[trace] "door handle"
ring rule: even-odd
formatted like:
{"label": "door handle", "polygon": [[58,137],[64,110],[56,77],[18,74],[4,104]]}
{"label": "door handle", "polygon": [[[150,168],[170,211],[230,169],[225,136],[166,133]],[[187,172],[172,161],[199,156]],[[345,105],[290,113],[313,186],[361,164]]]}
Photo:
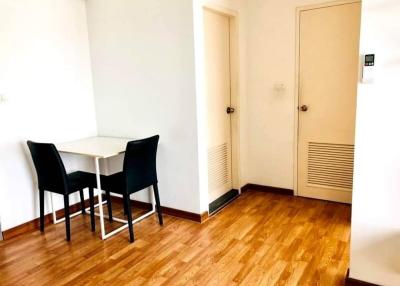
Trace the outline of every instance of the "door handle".
{"label": "door handle", "polygon": [[307,105],[303,105],[298,109],[303,112],[309,111],[308,110],[308,106]]}
{"label": "door handle", "polygon": [[231,107],[227,107],[226,112],[228,113],[226,114],[231,114],[235,112],[235,108]]}

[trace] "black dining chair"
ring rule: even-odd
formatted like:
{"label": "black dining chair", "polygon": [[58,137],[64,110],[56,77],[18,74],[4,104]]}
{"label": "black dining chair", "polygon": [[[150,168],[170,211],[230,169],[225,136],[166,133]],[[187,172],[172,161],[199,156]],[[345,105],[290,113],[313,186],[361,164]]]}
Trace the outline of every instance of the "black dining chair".
{"label": "black dining chair", "polygon": [[124,210],[127,216],[130,238],[130,242],[134,242],[134,237],[132,219],[132,214],[130,200],[130,195],[146,188],[152,186],[154,193],[156,204],[156,210],[158,214],[159,224],[163,226],[163,222],[158,187],[158,182],[156,168],[156,156],[159,139],[158,135],[145,139],[128,142],[125,153],[123,165],[123,171],[106,177],[103,180],[102,188],[107,192],[120,194],[123,196]]}
{"label": "black dining chair", "polygon": [[82,214],[85,214],[85,204],[83,192],[83,188],[89,187],[89,196],[91,220],[91,230],[95,232],[94,201],[93,189],[96,184],[95,174],[79,171],[67,174],[61,158],[54,144],[48,143],[38,143],[30,141],[26,141],[29,148],[36,171],[38,180],[39,197],[40,205],[40,231],[44,233],[44,192],[46,191],[64,195],[64,206],[66,233],[66,237],[67,241],[70,241],[70,220],[69,199],[69,195],[79,191],[81,202],[81,208]]}

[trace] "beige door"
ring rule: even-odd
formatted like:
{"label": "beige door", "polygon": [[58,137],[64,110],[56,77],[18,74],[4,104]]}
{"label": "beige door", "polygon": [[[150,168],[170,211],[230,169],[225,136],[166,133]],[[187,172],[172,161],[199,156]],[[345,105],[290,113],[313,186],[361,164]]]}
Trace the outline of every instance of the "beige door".
{"label": "beige door", "polygon": [[231,101],[231,83],[230,60],[230,18],[222,14],[217,13],[204,8],[205,55],[205,73],[207,104],[208,138],[208,167],[209,189],[209,202],[212,202],[232,189],[232,167],[231,121],[231,114],[227,114],[227,107],[230,107]]}
{"label": "beige door", "polygon": [[360,19],[361,7],[360,2],[315,9],[300,12],[300,26],[299,99],[298,177],[298,195],[308,197],[350,203],[352,194],[355,126],[356,99],[358,74],[359,52]]}

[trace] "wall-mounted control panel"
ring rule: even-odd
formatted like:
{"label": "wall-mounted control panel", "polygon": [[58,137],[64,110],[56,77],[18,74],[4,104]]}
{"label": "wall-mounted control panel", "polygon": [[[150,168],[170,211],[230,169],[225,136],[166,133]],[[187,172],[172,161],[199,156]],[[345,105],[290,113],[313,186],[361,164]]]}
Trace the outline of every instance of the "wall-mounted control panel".
{"label": "wall-mounted control panel", "polygon": [[362,83],[373,83],[374,81],[375,60],[375,54],[365,54],[364,57],[362,73]]}
{"label": "wall-mounted control panel", "polygon": [[366,56],[365,54],[364,62],[364,66],[374,66],[375,64],[375,54],[367,54]]}

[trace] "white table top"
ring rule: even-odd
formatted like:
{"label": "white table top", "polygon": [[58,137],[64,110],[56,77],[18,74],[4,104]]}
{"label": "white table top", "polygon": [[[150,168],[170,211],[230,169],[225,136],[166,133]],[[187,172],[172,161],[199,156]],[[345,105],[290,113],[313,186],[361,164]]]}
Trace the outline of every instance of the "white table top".
{"label": "white table top", "polygon": [[91,137],[74,141],[56,144],[58,152],[84,155],[92,157],[105,158],[112,157],[125,152],[127,143],[135,139],[124,138],[108,137]]}

